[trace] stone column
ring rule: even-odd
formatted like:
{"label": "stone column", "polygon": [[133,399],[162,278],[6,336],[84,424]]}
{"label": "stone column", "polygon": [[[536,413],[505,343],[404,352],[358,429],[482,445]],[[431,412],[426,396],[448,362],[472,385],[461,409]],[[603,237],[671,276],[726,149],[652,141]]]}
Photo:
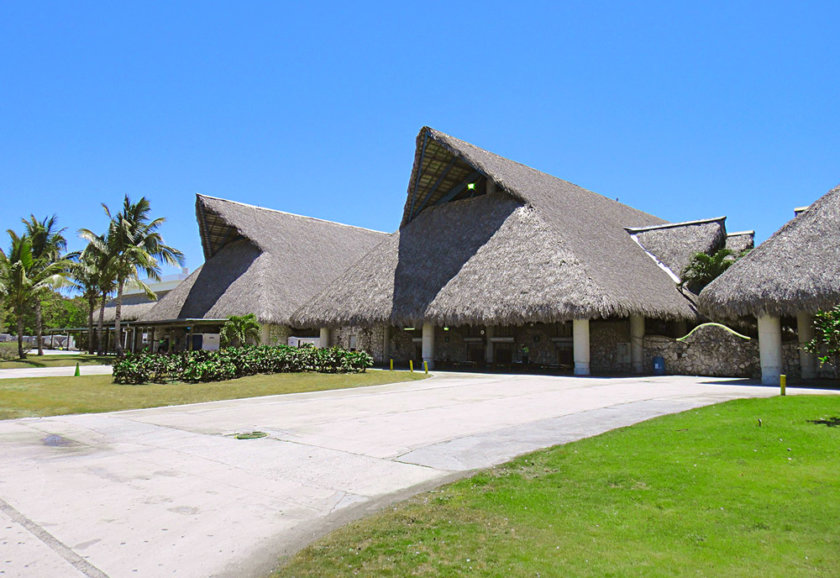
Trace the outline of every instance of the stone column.
{"label": "stone column", "polygon": [[382,363],[388,364],[390,357],[390,348],[391,326],[385,324],[383,334],[383,356]]}
{"label": "stone column", "polygon": [[590,352],[589,323],[589,319],[575,319],[573,322],[573,346],[574,368],[574,375],[582,376],[586,376],[590,375]]}
{"label": "stone column", "polygon": [[320,330],[320,338],[319,342],[321,348],[326,348],[330,346],[331,340],[331,329],[323,326]]}
{"label": "stone column", "polygon": [[272,345],[269,343],[270,335],[270,324],[265,323],[260,326],[260,344],[265,345]]}
{"label": "stone column", "polygon": [[807,352],[802,347],[814,337],[813,316],[805,312],[799,312],[797,315],[797,329],[799,348],[801,375],[801,379],[812,379],[816,377],[816,362],[814,354]]}
{"label": "stone column", "polygon": [[423,361],[427,362],[429,370],[434,368],[434,326],[430,323],[423,323],[422,330],[422,355]]}
{"label": "stone column", "polygon": [[782,351],[780,318],[762,314],[758,319],[758,327],[761,371],[762,375],[762,385],[778,385],[782,367]]}
{"label": "stone column", "polygon": [[630,322],[631,350],[631,361],[633,373],[640,374],[644,372],[643,354],[643,350],[645,330],[645,318],[640,315],[630,315]]}
{"label": "stone column", "polygon": [[496,185],[494,181],[490,178],[488,177],[486,181],[486,192],[488,196],[494,195],[496,192]]}
{"label": "stone column", "polygon": [[485,328],[485,336],[486,340],[485,349],[485,362],[488,364],[492,364],[494,361],[494,344],[492,338],[494,335],[494,329],[491,325]]}

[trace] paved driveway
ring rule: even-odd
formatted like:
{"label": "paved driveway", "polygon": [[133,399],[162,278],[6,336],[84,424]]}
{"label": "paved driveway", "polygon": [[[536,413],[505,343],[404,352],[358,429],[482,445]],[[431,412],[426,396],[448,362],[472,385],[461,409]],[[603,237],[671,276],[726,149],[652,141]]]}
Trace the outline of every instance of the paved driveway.
{"label": "paved driveway", "polygon": [[[258,575],[272,566],[278,554],[292,551],[328,529],[399,498],[534,449],[571,441],[657,416],[735,398],[776,395],[777,390],[720,379],[676,377],[598,379],[562,377],[441,374],[422,382],[103,414],[0,421],[0,576],[163,576]],[[263,439],[237,440],[230,434],[258,430],[269,434]]]}

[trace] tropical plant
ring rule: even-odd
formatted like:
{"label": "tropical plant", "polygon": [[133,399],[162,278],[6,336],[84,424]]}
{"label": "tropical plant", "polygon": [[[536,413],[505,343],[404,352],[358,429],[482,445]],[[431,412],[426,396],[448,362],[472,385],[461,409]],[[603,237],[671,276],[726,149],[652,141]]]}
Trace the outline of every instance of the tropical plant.
{"label": "tropical plant", "polygon": [[695,253],[681,275],[680,287],[686,287],[697,294],[706,286],[728,269],[744,253],[737,253],[727,249],[721,249],[710,255],[702,252]]}
{"label": "tropical plant", "polygon": [[222,345],[226,347],[239,347],[248,344],[260,344],[260,331],[261,327],[254,314],[247,314],[242,316],[230,316],[220,331],[220,340]]}
{"label": "tropical plant", "polygon": [[840,370],[840,304],[827,311],[817,312],[814,317],[814,338],[803,347],[806,351],[816,354],[821,366],[828,364],[832,365],[836,379]]}
{"label": "tropical plant", "polygon": [[[114,281],[112,273],[108,266],[108,255],[100,250],[104,247],[104,236],[99,236],[96,243],[89,242],[76,261],[70,266],[70,279],[74,287],[81,292],[82,296],[88,304],[88,351],[92,354],[96,351],[103,353],[102,337],[104,320],[104,308],[108,295],[113,291]],[[97,335],[100,339],[94,340],[94,312],[98,298],[101,299]]]}
{"label": "tropical plant", "polygon": [[322,349],[311,347],[278,346],[257,346],[231,347],[216,351],[186,351],[175,354],[128,354],[113,364],[113,382],[121,384],[164,383],[176,381],[192,383],[228,380],[251,375],[311,371],[330,373],[363,372],[374,364],[372,357],[364,351],[353,352],[336,347]]}
{"label": "tropical plant", "polygon": [[[68,257],[61,254],[67,249],[66,240],[63,235],[65,228],[57,229],[57,221],[55,215],[45,218],[39,222],[34,215],[30,215],[30,219],[21,219],[26,231],[25,235],[29,238],[35,267],[46,268],[56,263],[60,263],[65,273],[70,264]],[[35,315],[36,345],[39,357],[43,355],[43,323],[41,299],[43,291],[48,291],[49,287],[43,287],[37,290],[33,300],[33,308]]]}
{"label": "tropical plant", "polygon": [[23,346],[23,330],[24,316],[45,289],[60,286],[68,264],[64,259],[47,264],[38,261],[33,254],[31,240],[25,235],[19,237],[14,231],[9,230],[10,246],[6,254],[0,249],[0,290],[8,307],[16,316],[19,358],[23,359],[27,356]]}
{"label": "tropical plant", "polygon": [[160,261],[172,265],[183,263],[183,256],[180,251],[165,244],[157,229],[166,221],[162,218],[150,220],[150,203],[145,197],[133,204],[126,194],[120,211],[113,215],[107,205],[102,205],[110,221],[107,233],[103,239],[85,229],[82,230],[82,236],[97,247],[101,254],[106,256],[107,268],[116,284],[115,333],[117,356],[123,356],[121,322],[122,300],[126,281],[133,281],[143,290],[150,299],[155,299],[156,295],[147,284],[140,280],[139,274],[142,270],[149,279],[160,280]]}

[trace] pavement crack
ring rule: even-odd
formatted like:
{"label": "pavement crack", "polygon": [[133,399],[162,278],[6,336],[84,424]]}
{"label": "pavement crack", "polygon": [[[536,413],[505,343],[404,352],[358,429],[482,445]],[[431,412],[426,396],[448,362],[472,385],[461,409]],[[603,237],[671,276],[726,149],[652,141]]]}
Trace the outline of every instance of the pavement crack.
{"label": "pavement crack", "polygon": [[0,497],[0,510],[10,517],[13,521],[23,527],[35,537],[55,552],[81,573],[90,578],[109,578],[106,574],[83,558],[55,537],[4,500]]}

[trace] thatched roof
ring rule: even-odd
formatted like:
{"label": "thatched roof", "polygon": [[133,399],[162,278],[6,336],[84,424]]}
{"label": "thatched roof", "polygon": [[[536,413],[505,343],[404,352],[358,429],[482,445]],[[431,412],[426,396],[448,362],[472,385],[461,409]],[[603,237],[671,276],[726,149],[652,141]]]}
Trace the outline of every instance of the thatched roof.
{"label": "thatched roof", "polygon": [[654,255],[678,277],[688,265],[694,255],[699,252],[712,253],[723,246],[726,238],[725,222],[726,216],[718,218],[685,222],[626,229],[637,241],[642,247]]}
{"label": "thatched roof", "polygon": [[745,251],[752,250],[754,247],[754,231],[744,231],[740,232],[727,233],[725,248],[737,253],[741,253]]}
{"label": "thatched roof", "polygon": [[[135,321],[149,312],[154,308],[158,301],[149,299],[144,293],[134,293],[132,294],[124,295],[122,300],[121,317],[121,321]],[[116,299],[112,299],[106,303],[103,319],[105,323],[112,323],[115,321],[116,309]],[[158,291],[156,294],[158,300],[162,299],[169,291]],[[94,313],[94,321],[98,320],[98,309]]]}
{"label": "thatched roof", "polygon": [[222,319],[232,315],[255,314],[261,323],[288,324],[291,313],[323,289],[349,266],[387,237],[385,233],[253,206],[197,194],[196,209],[206,262],[144,316],[142,321],[162,321],[176,319]]}
{"label": "thatched roof", "polygon": [[832,307],[840,303],[840,186],[819,199],[806,210],[787,223],[767,240],[734,264],[700,293],[701,307],[712,316],[731,318],[765,313],[772,315],[793,315],[800,311],[811,312]]}
{"label": "thatched roof", "polygon": [[296,313],[292,319],[299,326],[390,323],[399,324],[416,323],[502,325],[638,314],[660,318],[695,318],[694,306],[677,290],[674,281],[633,239],[624,227],[648,227],[665,224],[663,220],[426,127],[420,131],[401,229]]}

